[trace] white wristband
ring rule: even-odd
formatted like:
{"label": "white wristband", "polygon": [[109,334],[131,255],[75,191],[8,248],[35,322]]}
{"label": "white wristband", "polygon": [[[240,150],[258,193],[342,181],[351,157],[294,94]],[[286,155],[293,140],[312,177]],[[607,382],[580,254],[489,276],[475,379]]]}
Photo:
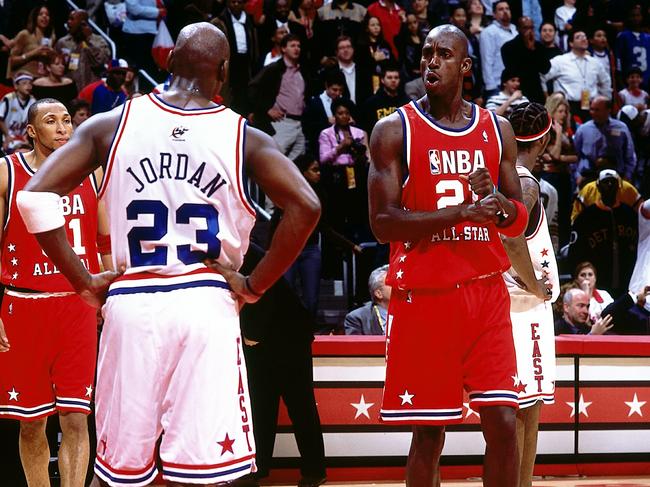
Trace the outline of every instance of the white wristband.
{"label": "white wristband", "polygon": [[17,192],[16,202],[28,232],[32,234],[46,232],[61,227],[65,225],[65,220],[60,205],[61,198],[58,194],[50,192],[35,192],[22,190]]}

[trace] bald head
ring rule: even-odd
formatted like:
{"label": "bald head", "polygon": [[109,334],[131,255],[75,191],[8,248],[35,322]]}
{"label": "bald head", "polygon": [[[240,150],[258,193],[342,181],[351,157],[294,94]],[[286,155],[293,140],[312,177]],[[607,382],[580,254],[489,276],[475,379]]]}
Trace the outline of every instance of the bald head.
{"label": "bald head", "polygon": [[451,40],[454,51],[458,52],[462,58],[468,57],[468,40],[464,33],[456,26],[449,24],[445,24],[436,27],[429,32],[425,42],[433,43],[441,39],[446,39]]}
{"label": "bald head", "polygon": [[180,31],[170,61],[170,71],[176,75],[192,78],[193,77],[200,78],[216,72],[216,68],[229,59],[229,45],[225,34],[212,24],[205,22],[189,24]]}

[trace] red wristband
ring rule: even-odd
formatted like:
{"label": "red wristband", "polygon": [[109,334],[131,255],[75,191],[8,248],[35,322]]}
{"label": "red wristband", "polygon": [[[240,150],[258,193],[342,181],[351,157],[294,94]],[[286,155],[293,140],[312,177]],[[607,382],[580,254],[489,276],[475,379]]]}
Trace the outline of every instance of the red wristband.
{"label": "red wristband", "polygon": [[526,229],[528,222],[528,213],[524,204],[516,199],[508,199],[515,206],[516,212],[515,218],[506,226],[497,226],[498,232],[507,237],[513,238],[522,234]]}

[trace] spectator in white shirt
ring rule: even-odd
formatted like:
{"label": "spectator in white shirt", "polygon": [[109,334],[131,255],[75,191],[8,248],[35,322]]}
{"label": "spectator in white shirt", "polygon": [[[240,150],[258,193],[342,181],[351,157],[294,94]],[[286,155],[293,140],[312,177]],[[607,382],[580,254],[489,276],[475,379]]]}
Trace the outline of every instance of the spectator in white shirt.
{"label": "spectator in white shirt", "polygon": [[571,21],[576,12],[576,0],[564,0],[564,4],[555,10],[554,22],[559,36],[559,41],[561,49],[565,52],[569,50],[568,41],[569,34],[572,28]]}
{"label": "spectator in white shirt", "polygon": [[501,47],[508,41],[514,38],[518,33],[516,28],[511,22],[511,13],[509,3],[505,0],[498,0],[493,4],[494,17],[494,21],[482,31],[480,39],[480,51],[482,66],[482,71],[485,88],[485,95],[486,99],[499,92],[500,80],[501,74],[504,68],[504,64],[501,55]]}
{"label": "spectator in white shirt", "polygon": [[551,59],[551,68],[548,73],[542,76],[542,84],[545,88],[548,81],[553,81],[553,91],[564,93],[569,103],[572,113],[578,115],[583,121],[590,120],[589,109],[590,101],[599,95],[611,100],[612,94],[611,79],[602,64],[588,54],[588,38],[584,31],[576,30],[571,33],[569,37],[570,52]]}

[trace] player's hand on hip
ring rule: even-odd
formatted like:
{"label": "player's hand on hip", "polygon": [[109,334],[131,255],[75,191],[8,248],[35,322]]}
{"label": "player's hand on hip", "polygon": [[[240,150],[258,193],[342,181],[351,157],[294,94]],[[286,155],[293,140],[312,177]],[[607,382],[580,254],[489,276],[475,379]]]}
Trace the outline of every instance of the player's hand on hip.
{"label": "player's hand on hip", "polygon": [[538,298],[544,301],[549,301],[552,297],[552,293],[553,285],[551,281],[545,278],[536,280],[536,285],[535,289],[529,290],[531,292]]}
{"label": "player's hand on hip", "polygon": [[107,271],[100,273],[91,275],[86,287],[78,292],[81,298],[88,304],[94,308],[99,308],[104,304],[110,284],[124,273],[125,269],[126,268],[122,267],[117,271]]}
{"label": "player's hand on hip", "polygon": [[3,322],[0,318],[0,352],[5,352],[9,351],[10,347],[10,344],[7,337],[4,326]]}
{"label": "player's hand on hip", "polygon": [[494,185],[489,172],[486,168],[478,168],[467,176],[461,176],[461,178],[467,180],[472,191],[481,198],[483,198],[494,192]]}
{"label": "player's hand on hip", "polygon": [[240,273],[221,264],[215,259],[208,258],[202,262],[209,268],[221,274],[229,285],[231,290],[239,304],[239,310],[244,304],[257,302],[261,296],[251,292],[247,283],[247,277]]}

